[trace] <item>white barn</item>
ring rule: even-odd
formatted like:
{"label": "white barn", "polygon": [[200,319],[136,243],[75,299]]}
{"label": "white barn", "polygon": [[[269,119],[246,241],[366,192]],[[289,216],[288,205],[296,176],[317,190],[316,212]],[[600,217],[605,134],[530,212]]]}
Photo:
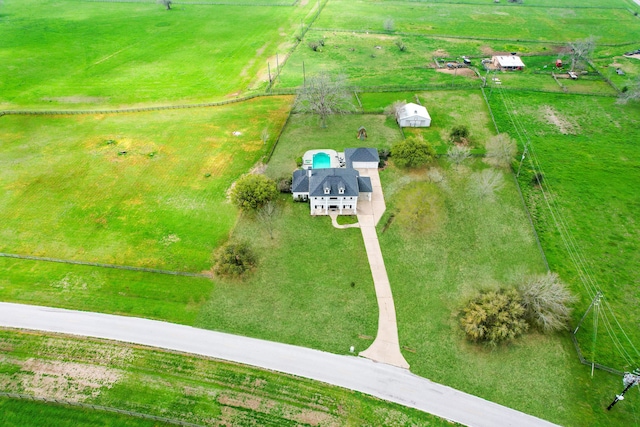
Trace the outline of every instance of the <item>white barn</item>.
{"label": "white barn", "polygon": [[492,60],[493,66],[502,70],[522,70],[525,66],[520,57],[516,55],[510,55],[506,56],[494,56]]}
{"label": "white barn", "polygon": [[412,103],[408,103],[399,109],[396,114],[397,121],[400,127],[429,127],[431,123],[431,118],[426,108],[420,105]]}

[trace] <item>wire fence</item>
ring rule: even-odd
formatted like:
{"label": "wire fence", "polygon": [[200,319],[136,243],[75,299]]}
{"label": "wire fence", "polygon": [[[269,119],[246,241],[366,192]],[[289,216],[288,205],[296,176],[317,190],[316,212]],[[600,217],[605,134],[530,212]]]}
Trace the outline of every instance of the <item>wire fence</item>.
{"label": "wire fence", "polygon": [[25,255],[5,253],[0,253],[0,257],[25,260],[42,261],[58,263],[78,265],[98,267],[132,271],[179,276],[191,277],[212,278],[210,274],[175,271],[149,268],[120,265],[73,260],[69,260],[54,258]]}
{"label": "wire fence", "polygon": [[[543,249],[540,238],[535,226],[532,216],[525,199],[519,182],[515,174],[512,174],[514,180],[523,205],[528,218],[536,240],[539,251],[541,255],[547,271],[550,271],[550,267],[546,256]],[[492,109],[485,92],[483,87],[481,91],[497,133],[500,133],[500,131],[494,116]]]}
{"label": "wire fence", "polygon": [[167,424],[189,427],[205,427],[202,425],[165,417],[158,416],[127,410],[99,405],[90,404],[65,400],[40,397],[16,393],[0,392],[0,397],[5,397],[15,399],[26,400],[45,403],[100,411],[124,415],[139,418],[161,422]]}

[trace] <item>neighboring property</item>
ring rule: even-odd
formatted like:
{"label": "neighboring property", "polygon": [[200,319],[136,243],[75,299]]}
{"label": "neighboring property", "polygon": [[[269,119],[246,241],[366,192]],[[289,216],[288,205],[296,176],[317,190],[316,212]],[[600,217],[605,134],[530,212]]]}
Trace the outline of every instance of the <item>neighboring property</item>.
{"label": "neighboring property", "polygon": [[501,56],[492,56],[492,63],[495,68],[505,71],[522,70],[525,66],[520,57],[512,54],[513,55]]}
{"label": "neighboring property", "polygon": [[[310,215],[328,215],[331,211],[343,215],[356,215],[358,200],[371,200],[372,186],[370,177],[361,177],[357,168],[365,169],[378,167],[379,161],[377,150],[372,148],[358,148],[356,149],[345,149],[345,153],[338,153],[338,157],[345,160],[339,163],[344,167],[315,167],[297,170],[293,172],[292,191],[294,200],[310,201]],[[313,150],[316,156],[319,150]]]}
{"label": "neighboring property", "polygon": [[397,121],[400,127],[429,127],[431,123],[431,118],[426,108],[420,105],[412,103],[409,103],[398,109],[396,116]]}

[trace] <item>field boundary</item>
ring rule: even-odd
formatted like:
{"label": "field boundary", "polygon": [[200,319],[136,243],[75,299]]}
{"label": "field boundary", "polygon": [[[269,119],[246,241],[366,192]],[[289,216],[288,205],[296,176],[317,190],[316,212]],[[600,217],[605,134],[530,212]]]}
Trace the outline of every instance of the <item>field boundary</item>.
{"label": "field boundary", "polygon": [[[511,174],[514,180],[524,208],[528,218],[536,240],[537,244],[539,250],[545,265],[548,272],[551,271],[547,258],[545,254],[537,231],[534,224],[532,216],[526,202],[518,180],[512,170]],[[496,130],[499,135],[500,131],[496,121],[489,102],[487,98],[483,87],[481,89],[482,94]]]}
{"label": "field boundary", "polygon": [[75,407],[119,414],[139,418],[152,420],[170,424],[188,427],[205,427],[202,425],[164,417],[147,414],[137,412],[99,405],[90,404],[65,400],[47,398],[15,393],[0,392],[0,397],[7,397],[13,399],[26,400],[58,405],[65,406]]}
{"label": "field boundary", "polygon": [[25,260],[39,261],[78,265],[125,270],[177,276],[211,278],[212,276],[208,274],[176,271],[139,267],[102,263],[98,263],[75,260],[69,260],[46,257],[5,253],[0,253],[0,257],[5,258],[11,258]]}
{"label": "field boundary", "polygon": [[588,6],[552,6],[532,4],[528,4],[524,3],[516,5],[501,4],[495,5],[492,3],[476,3],[464,1],[440,1],[418,0],[401,0],[401,2],[413,3],[438,4],[452,4],[476,6],[489,6],[494,7],[498,6],[509,7],[529,7],[534,8],[557,9],[607,9],[614,10],[627,9],[621,6],[617,7]]}
{"label": "field boundary", "polygon": [[[214,5],[243,6],[275,7],[294,7],[300,0],[295,0],[291,3],[235,3],[227,1],[204,1],[172,1],[172,5]],[[156,0],[83,0],[86,2],[94,2],[117,3],[139,3],[156,4]]]}

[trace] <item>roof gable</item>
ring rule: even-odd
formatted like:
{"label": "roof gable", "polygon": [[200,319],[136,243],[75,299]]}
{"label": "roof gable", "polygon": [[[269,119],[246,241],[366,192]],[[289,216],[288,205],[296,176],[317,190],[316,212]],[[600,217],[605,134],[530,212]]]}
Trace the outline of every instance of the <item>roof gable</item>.
{"label": "roof gable", "polygon": [[399,119],[404,119],[408,117],[418,116],[425,118],[430,118],[427,109],[423,106],[413,103],[408,103],[398,110],[397,115]]}
{"label": "roof gable", "polygon": [[345,156],[345,161],[348,168],[352,168],[352,162],[372,162],[379,163],[379,157],[377,149],[373,148],[368,148],[362,147],[360,148],[347,148],[344,150]]}

